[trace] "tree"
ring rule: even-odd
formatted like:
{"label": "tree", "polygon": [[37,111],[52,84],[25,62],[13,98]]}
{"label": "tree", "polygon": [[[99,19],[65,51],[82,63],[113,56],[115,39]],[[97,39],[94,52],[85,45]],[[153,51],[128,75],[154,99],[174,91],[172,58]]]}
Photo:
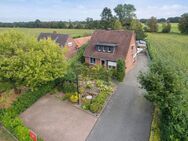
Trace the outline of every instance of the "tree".
{"label": "tree", "polygon": [[165,33],[169,33],[171,30],[171,24],[169,23],[163,23],[162,26],[162,32]]}
{"label": "tree", "polygon": [[169,17],[167,20],[168,22],[173,23],[179,23],[180,17]]}
{"label": "tree", "polygon": [[182,15],[179,22],[179,30],[182,32],[180,33],[188,34],[188,13],[186,13]]}
{"label": "tree", "polygon": [[145,33],[143,30],[142,23],[140,23],[140,21],[136,19],[135,19],[131,21],[131,30],[134,30],[136,34],[136,38],[137,40],[141,40],[145,39],[147,35]]}
{"label": "tree", "polygon": [[125,26],[129,29],[130,24],[133,18],[134,19],[136,16],[135,12],[136,10],[134,6],[135,5],[127,4],[120,4],[118,5],[114,8],[114,12],[115,11],[117,18],[118,16],[119,21],[121,22],[123,26]]}
{"label": "tree", "polygon": [[148,20],[147,25],[149,29],[148,28],[149,32],[157,32],[158,31],[158,27],[157,20],[155,17],[152,17]]}
{"label": "tree", "polygon": [[121,59],[117,61],[117,72],[116,76],[118,81],[122,82],[125,76],[125,61],[124,61]]}
{"label": "tree", "polygon": [[120,21],[119,20],[115,20],[114,25],[113,23],[113,28],[114,30],[118,30],[123,29],[123,27]]}
{"label": "tree", "polygon": [[0,77],[5,81],[7,81],[14,84],[16,90],[17,86],[26,86],[33,89],[47,83],[55,80],[56,79],[64,77],[64,76],[66,72],[67,65],[66,60],[62,51],[60,47],[50,40],[43,40],[39,42],[35,39],[31,39],[29,36],[28,38],[23,34],[19,33],[15,31],[11,31],[0,35],[0,60],[1,58],[0,65]]}
{"label": "tree", "polygon": [[113,16],[110,8],[105,7],[102,12],[101,15],[101,22],[104,29],[112,28],[112,25],[113,21],[112,23],[113,19]]}
{"label": "tree", "polygon": [[150,67],[149,71],[146,73],[141,73],[139,77],[139,81],[142,86],[147,92],[145,95],[145,97],[161,110],[161,114],[160,119],[162,124],[161,124],[160,128],[161,134],[161,140],[170,141],[186,141],[188,138],[188,118],[186,114],[186,112],[184,100],[183,96],[185,92],[184,90],[185,86],[184,82],[181,77],[174,68],[170,66],[167,62],[163,62],[159,60],[153,63]]}

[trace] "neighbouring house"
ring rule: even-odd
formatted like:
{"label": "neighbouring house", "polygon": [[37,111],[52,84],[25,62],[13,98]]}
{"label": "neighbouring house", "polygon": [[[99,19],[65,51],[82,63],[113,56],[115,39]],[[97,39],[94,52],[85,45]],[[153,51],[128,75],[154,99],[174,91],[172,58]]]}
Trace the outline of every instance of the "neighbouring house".
{"label": "neighbouring house", "polygon": [[131,31],[117,30],[98,30],[93,33],[90,41],[88,46],[85,51],[85,62],[88,64],[93,65],[97,65],[99,64],[104,66],[108,68],[116,68],[117,64],[116,63],[117,60],[121,59],[125,60],[126,67],[126,71],[130,70],[134,65],[136,61],[137,52],[136,43],[136,38],[135,33]]}
{"label": "neighbouring house", "polygon": [[71,58],[76,52],[76,48],[77,46],[73,38],[67,34],[58,34],[58,33],[54,31],[53,33],[40,33],[40,35],[38,37],[38,41],[50,38],[50,39],[54,41],[62,48],[67,48],[67,51],[65,55],[67,58]]}
{"label": "neighbouring house", "polygon": [[89,41],[91,38],[91,36],[86,36],[88,37],[83,37],[74,39],[74,40],[76,44],[77,49],[78,49],[82,46],[88,42],[89,42]]}

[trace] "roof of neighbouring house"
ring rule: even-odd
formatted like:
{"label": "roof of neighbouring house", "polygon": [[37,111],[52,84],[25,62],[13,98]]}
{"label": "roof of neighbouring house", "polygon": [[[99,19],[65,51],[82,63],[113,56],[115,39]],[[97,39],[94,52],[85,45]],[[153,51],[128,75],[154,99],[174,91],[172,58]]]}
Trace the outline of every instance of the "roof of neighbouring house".
{"label": "roof of neighbouring house", "polygon": [[[118,30],[98,30],[94,32],[91,38],[89,45],[86,49],[85,52],[85,57],[89,57],[100,58],[108,60],[115,61],[118,59],[125,58],[126,54],[127,55],[130,45],[132,37],[136,37],[135,36],[134,32],[130,31]],[[112,44],[117,46],[114,53],[108,53],[100,52],[96,51],[96,47],[94,47],[98,44]]]}
{"label": "roof of neighbouring house", "polygon": [[91,38],[91,36],[86,36],[88,37],[83,37],[74,39],[75,42],[77,46],[77,48],[79,48],[83,45],[87,43]]}
{"label": "roof of neighbouring house", "polygon": [[50,33],[40,33],[40,35],[38,37],[38,41],[43,39],[47,39],[50,38],[54,41],[61,46],[64,46],[67,41],[69,37],[69,35],[68,34],[64,34]]}

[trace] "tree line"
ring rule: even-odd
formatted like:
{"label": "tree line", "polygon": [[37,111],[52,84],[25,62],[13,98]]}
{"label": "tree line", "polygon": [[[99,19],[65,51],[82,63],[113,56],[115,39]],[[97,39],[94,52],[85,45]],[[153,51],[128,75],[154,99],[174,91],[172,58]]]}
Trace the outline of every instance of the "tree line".
{"label": "tree line", "polygon": [[[17,27],[34,28],[62,28],[69,29],[67,28],[84,29],[98,29],[102,28],[102,24],[101,20],[94,20],[93,18],[87,17],[85,21],[45,21],[41,21],[38,19],[34,20],[36,21],[24,22],[14,22],[12,23],[0,22],[0,27]],[[179,23],[181,17],[170,17],[168,18],[163,18],[157,19],[157,22],[160,23],[166,22],[173,23]],[[146,23],[150,20],[148,19],[140,19],[138,20],[142,23]]]}

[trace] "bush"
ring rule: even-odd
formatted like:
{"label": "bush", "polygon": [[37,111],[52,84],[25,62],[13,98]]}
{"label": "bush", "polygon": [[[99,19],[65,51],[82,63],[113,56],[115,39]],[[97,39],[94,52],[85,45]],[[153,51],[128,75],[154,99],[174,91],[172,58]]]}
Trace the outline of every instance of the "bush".
{"label": "bush", "polygon": [[141,73],[139,77],[142,87],[147,90],[147,92],[145,96],[148,100],[152,102],[160,109],[161,113],[160,120],[162,124],[160,126],[161,136],[161,140],[164,141],[187,141],[188,137],[188,118],[186,114],[185,105],[184,101],[183,96],[185,92],[185,83],[181,76],[179,74],[177,70],[176,70],[166,62],[160,60],[155,62],[150,66],[150,70],[146,73]]}
{"label": "bush", "polygon": [[41,88],[34,91],[29,91],[20,96],[13,104],[10,108],[5,110],[1,111],[1,114],[0,119],[3,124],[11,133],[17,137],[19,141],[31,141],[29,135],[29,131],[23,124],[21,120],[18,116],[20,114],[26,110],[28,108],[41,97],[47,93],[52,89],[53,85],[42,86]]}
{"label": "bush", "polygon": [[169,33],[171,30],[171,24],[169,23],[163,23],[162,26],[162,32],[165,33]]}
{"label": "bush", "polygon": [[188,34],[188,13],[186,13],[182,15],[180,19],[179,25],[179,29],[181,32],[182,33]]}
{"label": "bush", "polygon": [[77,103],[79,99],[79,97],[78,93],[74,93],[76,94],[72,94],[70,97],[70,101],[73,103]]}
{"label": "bush", "polygon": [[74,82],[64,82],[62,87],[62,91],[65,93],[72,93],[77,91],[77,90],[76,86]]}
{"label": "bush", "polygon": [[118,81],[122,82],[125,76],[125,62],[122,60],[118,60],[117,63],[117,72],[116,76]]}
{"label": "bush", "polygon": [[112,92],[112,88],[108,86],[103,84],[99,81],[98,80],[98,85],[101,84],[100,92],[92,101],[90,107],[90,111],[94,113],[99,113],[102,109],[106,101],[106,100],[111,92]]}

